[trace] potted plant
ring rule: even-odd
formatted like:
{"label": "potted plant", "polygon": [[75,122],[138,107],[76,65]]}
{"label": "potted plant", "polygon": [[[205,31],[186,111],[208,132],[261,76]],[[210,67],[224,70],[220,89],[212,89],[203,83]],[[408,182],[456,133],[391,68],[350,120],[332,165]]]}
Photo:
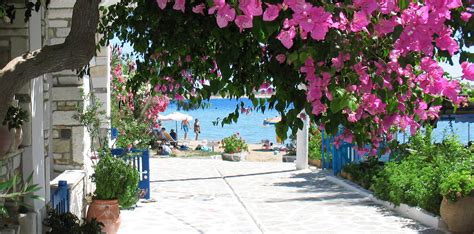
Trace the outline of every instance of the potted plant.
{"label": "potted plant", "polygon": [[448,174],[449,175],[441,179],[440,184],[440,191],[443,198],[440,209],[440,215],[447,224],[450,231],[458,233],[474,233],[474,227],[474,177],[472,169],[467,168],[465,169],[459,169]]}
{"label": "potted plant", "polygon": [[96,188],[92,202],[89,207],[87,214],[87,220],[97,219],[97,221],[103,223],[102,231],[109,234],[117,232],[120,225],[120,207],[125,208],[133,207],[138,200],[138,191],[139,173],[137,170],[120,158],[116,158],[111,155],[110,150],[102,150],[91,181],[95,182]]}
{"label": "potted plant", "polygon": [[3,125],[7,126],[12,140],[9,150],[11,152],[13,152],[17,150],[23,139],[23,132],[21,127],[25,121],[27,121],[28,117],[28,113],[20,107],[16,105],[11,105],[8,110],[6,117],[3,123]]}
{"label": "potted plant", "polygon": [[244,152],[248,151],[248,146],[242,138],[236,134],[234,134],[228,137],[227,137],[222,140],[222,146],[224,149],[224,153],[222,154],[222,158],[223,160],[232,161],[241,161],[245,160],[246,153]]}

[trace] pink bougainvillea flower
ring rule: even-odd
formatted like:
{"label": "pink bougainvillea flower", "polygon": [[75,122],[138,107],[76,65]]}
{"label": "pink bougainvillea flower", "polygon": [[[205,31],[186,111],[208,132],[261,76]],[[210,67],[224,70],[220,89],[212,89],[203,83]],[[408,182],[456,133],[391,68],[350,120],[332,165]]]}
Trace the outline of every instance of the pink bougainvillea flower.
{"label": "pink bougainvillea flower", "polygon": [[241,33],[244,30],[242,29],[251,28],[253,27],[253,18],[251,16],[245,15],[240,15],[235,18],[235,23],[239,28]]}
{"label": "pink bougainvillea flower", "polygon": [[185,60],[185,61],[189,63],[190,62],[192,61],[192,57],[190,55],[186,55]]}
{"label": "pink bougainvillea flower", "polygon": [[175,3],[173,7],[174,10],[179,10],[183,12],[184,14],[185,10],[185,0],[175,0]]}
{"label": "pink bougainvillea flower", "polygon": [[392,12],[397,12],[399,11],[398,4],[397,0],[377,0],[378,4],[380,8],[380,12],[383,14],[389,14]]}
{"label": "pink bougainvillea flower", "polygon": [[156,0],[157,4],[158,4],[159,8],[164,9],[165,9],[167,4],[168,0]]}
{"label": "pink bougainvillea flower", "polygon": [[422,101],[417,104],[417,108],[414,111],[417,116],[422,120],[426,120],[428,118],[427,113],[426,111],[425,111],[428,107],[427,103],[423,101]]}
{"label": "pink bougainvillea flower", "polygon": [[290,49],[293,45],[293,39],[294,39],[296,35],[296,31],[294,27],[291,27],[287,30],[283,30],[278,34],[277,39],[280,40],[283,45],[288,49]]}
{"label": "pink bougainvillea flower", "polygon": [[201,14],[204,15],[205,4],[204,3],[200,3],[202,4],[197,5],[192,8],[192,12],[197,14]]}
{"label": "pink bougainvillea flower", "polygon": [[471,13],[467,12],[462,12],[461,14],[461,18],[460,16],[461,20],[463,20],[464,22],[468,22],[472,15]]}
{"label": "pink bougainvillea flower", "polygon": [[432,106],[428,108],[427,112],[426,112],[428,117],[431,119],[435,119],[439,118],[439,115],[438,115],[442,106]]}
{"label": "pink bougainvillea flower", "polygon": [[343,12],[340,12],[339,15],[339,21],[334,22],[332,26],[333,27],[338,29],[344,31],[347,29],[349,22],[349,21]]}
{"label": "pink bougainvillea flower", "polygon": [[374,26],[374,28],[378,35],[384,35],[393,32],[394,28],[398,25],[398,23],[396,19],[398,17],[392,17],[392,18],[388,20],[384,19],[380,20],[378,24]]}
{"label": "pink bougainvillea flower", "polygon": [[287,57],[283,54],[279,54],[276,56],[276,60],[281,64],[285,62],[286,58]]}
{"label": "pink bougainvillea flower", "polygon": [[352,123],[357,122],[358,120],[356,116],[356,113],[354,112],[352,112],[348,114],[347,120]]}
{"label": "pink bougainvillea flower", "polygon": [[226,4],[225,0],[214,0],[214,6],[210,7],[208,10],[208,14],[214,14],[216,10],[217,11],[220,8],[225,6]]}
{"label": "pink bougainvillea flower", "polygon": [[353,1],[355,6],[360,8],[361,10],[362,11],[366,13],[367,15],[371,15],[378,7],[377,2],[374,0],[355,0]]}
{"label": "pink bougainvillea flower", "polygon": [[235,9],[230,6],[231,5],[225,4],[224,6],[220,7],[217,11],[217,18],[216,16],[218,26],[221,28],[223,28],[227,26],[229,22],[232,22],[235,18]]}
{"label": "pink bougainvillea flower", "polygon": [[178,101],[181,101],[185,99],[181,94],[175,94],[174,99]]}
{"label": "pink bougainvillea flower", "polygon": [[278,5],[274,5],[272,4],[266,3],[267,7],[264,13],[263,14],[263,20],[266,21],[274,21],[278,16],[281,9]]}
{"label": "pink bougainvillea flower", "polygon": [[239,0],[239,7],[245,15],[247,15],[251,17],[255,16],[259,16],[262,15],[263,11],[262,4],[260,0]]}
{"label": "pink bougainvillea flower", "polygon": [[469,80],[474,81],[474,63],[464,62],[461,64],[463,76],[462,77]]}
{"label": "pink bougainvillea flower", "polygon": [[350,60],[350,54],[348,53],[339,52],[338,56],[334,58],[332,58],[332,66],[338,71],[339,71],[343,68],[344,64],[344,62]]}
{"label": "pink bougainvillea flower", "polygon": [[329,30],[333,23],[332,20],[332,15],[324,10],[324,8],[320,7],[310,7],[307,11],[295,12],[293,16],[295,23],[299,24],[305,33],[311,32],[311,37],[315,40],[324,40],[326,34]]}
{"label": "pink bougainvillea flower", "polygon": [[366,27],[369,23],[369,19],[367,17],[366,13],[362,11],[355,12],[353,20],[350,26],[351,30],[351,31],[356,32],[366,29]]}
{"label": "pink bougainvillea flower", "polygon": [[447,50],[451,56],[459,50],[459,46],[457,42],[451,37],[452,31],[451,29],[446,29],[442,31],[440,37],[439,37],[434,41],[436,41],[436,45],[439,49],[443,50]]}

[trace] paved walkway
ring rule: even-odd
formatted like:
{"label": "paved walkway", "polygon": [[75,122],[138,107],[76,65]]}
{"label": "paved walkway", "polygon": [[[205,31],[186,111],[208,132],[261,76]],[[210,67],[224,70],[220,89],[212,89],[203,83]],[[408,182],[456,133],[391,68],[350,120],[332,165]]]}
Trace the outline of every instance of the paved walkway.
{"label": "paved walkway", "polygon": [[375,204],[366,198],[327,181],[322,172],[295,171],[293,163],[226,162],[221,160],[203,159],[151,159],[151,177],[152,197],[157,202],[147,203],[139,203],[137,209],[130,211],[122,211],[122,224],[119,233],[409,233],[422,232],[429,233],[433,231],[409,219],[400,216]]}

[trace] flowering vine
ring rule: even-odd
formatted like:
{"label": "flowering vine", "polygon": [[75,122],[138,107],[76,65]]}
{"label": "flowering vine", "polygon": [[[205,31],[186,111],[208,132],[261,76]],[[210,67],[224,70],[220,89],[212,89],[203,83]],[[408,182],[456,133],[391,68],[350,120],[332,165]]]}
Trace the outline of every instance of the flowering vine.
{"label": "flowering vine", "polygon": [[[400,0],[355,0],[351,2],[290,0],[276,1],[244,0],[184,1],[157,0],[149,10],[139,5],[134,9],[126,9],[119,4],[114,8],[126,12],[137,11],[148,15],[148,22],[140,23],[140,15],[134,18],[139,23],[120,21],[121,14],[106,14],[103,20],[111,23],[121,39],[135,43],[137,52],[146,56],[138,63],[148,68],[137,80],[155,84],[155,93],[175,92],[181,98],[188,98],[197,102],[215,93],[238,97],[248,95],[256,107],[264,110],[265,106],[251,92],[257,87],[271,85],[276,91],[268,101],[270,106],[281,112],[283,119],[279,133],[285,134],[285,124],[295,127],[302,126],[297,114],[304,109],[328,133],[335,135],[341,125],[346,128],[338,139],[363,145],[369,142],[376,149],[382,141],[391,140],[395,131],[408,129],[414,132],[422,125],[437,118],[440,109],[448,102],[460,107],[466,103],[466,98],[459,95],[461,89],[460,80],[448,77],[438,61],[452,60],[455,55],[460,55],[463,72],[462,79],[474,80],[473,54],[464,49],[474,44],[472,33],[474,24],[471,18],[473,10],[472,2],[457,0],[428,0],[423,2]],[[122,28],[132,28],[137,31],[127,31]],[[147,29],[142,29],[142,23],[148,25]],[[147,40],[154,44],[145,46]],[[131,39],[134,34],[139,38]],[[168,27],[169,23],[177,26]]]}
{"label": "flowering vine", "polygon": [[147,147],[150,142],[151,128],[155,127],[159,114],[165,111],[169,103],[168,97],[162,95],[158,96],[151,95],[151,85],[141,85],[138,89],[134,90],[126,85],[136,71],[136,63],[126,55],[122,54],[121,47],[112,47],[111,64],[112,68],[111,75],[111,109],[112,127],[117,128],[119,135],[117,139],[117,146],[125,148],[139,147],[140,148]]}

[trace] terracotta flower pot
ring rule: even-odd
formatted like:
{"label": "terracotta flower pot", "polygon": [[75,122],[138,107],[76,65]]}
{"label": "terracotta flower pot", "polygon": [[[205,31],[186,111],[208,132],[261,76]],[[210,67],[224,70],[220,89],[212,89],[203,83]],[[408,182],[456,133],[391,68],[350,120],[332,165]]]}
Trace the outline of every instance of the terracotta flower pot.
{"label": "terracotta flower pot", "polygon": [[474,197],[468,196],[463,198],[462,198],[455,202],[450,201],[444,197],[440,208],[440,215],[447,225],[450,231],[454,233],[474,233]]}
{"label": "terracotta flower pot", "polygon": [[10,137],[12,140],[10,147],[8,152],[14,152],[18,149],[16,147],[15,149],[16,143],[16,137],[17,129],[10,129]]}
{"label": "terracotta flower pot", "polygon": [[15,150],[17,150],[22,143],[23,141],[23,132],[21,127],[16,129],[15,137],[14,141],[15,139]]}
{"label": "terracotta flower pot", "polygon": [[7,126],[0,126],[0,157],[4,156],[9,150],[12,143],[12,139],[10,131],[9,131]]}
{"label": "terracotta flower pot", "polygon": [[322,168],[322,163],[320,159],[308,159],[310,165],[312,165],[319,168]]}
{"label": "terracotta flower pot", "polygon": [[103,224],[102,232],[109,234],[113,234],[117,233],[121,222],[120,217],[120,213],[118,200],[96,200],[94,199],[90,205],[87,212],[87,220],[91,220],[95,217],[97,221],[104,223]]}

